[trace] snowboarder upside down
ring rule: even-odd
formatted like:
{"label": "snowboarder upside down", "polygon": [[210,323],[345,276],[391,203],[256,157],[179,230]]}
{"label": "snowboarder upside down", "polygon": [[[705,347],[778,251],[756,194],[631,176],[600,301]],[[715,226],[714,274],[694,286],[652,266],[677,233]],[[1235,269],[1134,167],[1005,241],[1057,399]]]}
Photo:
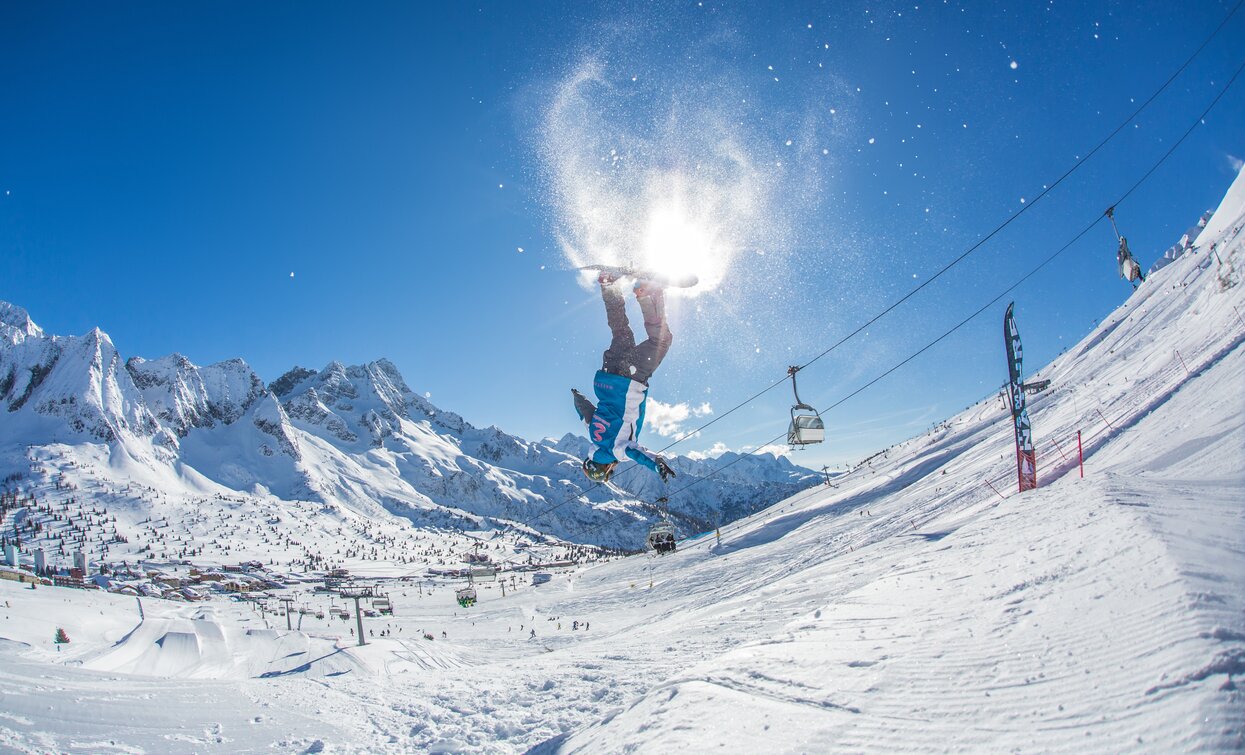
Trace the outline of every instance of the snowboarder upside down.
{"label": "snowboarder upside down", "polygon": [[625,300],[618,284],[619,274],[604,271],[598,277],[612,338],[609,348],[604,352],[602,367],[595,375],[593,384],[597,405],[572,388],[577,413],[588,425],[589,437],[595,448],[582,465],[585,475],[596,482],[608,482],[621,458],[629,458],[658,473],[664,481],[675,475],[663,458],[643,448],[636,442],[644,421],[649,381],[670,348],[672,337],[666,318],[663,286],[655,281],[638,280],[633,290],[643,315],[647,340],[637,344],[626,314]]}

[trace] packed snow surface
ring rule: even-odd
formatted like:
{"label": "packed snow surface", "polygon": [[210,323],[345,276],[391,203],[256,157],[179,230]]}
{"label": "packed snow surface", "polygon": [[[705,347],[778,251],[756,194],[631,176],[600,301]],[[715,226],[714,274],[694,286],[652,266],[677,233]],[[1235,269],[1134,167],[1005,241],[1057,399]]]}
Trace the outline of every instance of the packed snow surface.
{"label": "packed snow surface", "polygon": [[[1017,494],[1011,416],[996,396],[873,458],[829,487],[810,489],[713,533],[680,542],[677,552],[553,570],[550,582],[533,587],[530,577],[478,584],[479,603],[465,610],[454,603],[452,585],[420,575],[386,583],[396,614],[365,619],[368,645],[355,645],[356,618],[334,619],[327,594],[280,590],[311,612],[283,617],[224,600],[188,604],[142,599],[103,593],[0,582],[0,749],[34,752],[398,752],[793,752],[934,750],[1122,752],[1230,751],[1245,747],[1245,540],[1245,286],[1241,285],[1245,187],[1240,178],[1194,247],[1148,278],[1110,318],[1030,379],[1053,381],[1029,403],[1039,463],[1039,489]],[[72,642],[54,645],[55,629],[64,628]]]}

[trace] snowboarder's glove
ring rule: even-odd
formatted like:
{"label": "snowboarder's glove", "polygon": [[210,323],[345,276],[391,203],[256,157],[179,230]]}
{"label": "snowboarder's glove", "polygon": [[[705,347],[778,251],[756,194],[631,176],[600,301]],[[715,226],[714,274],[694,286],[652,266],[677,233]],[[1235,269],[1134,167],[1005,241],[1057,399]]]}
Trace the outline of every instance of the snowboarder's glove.
{"label": "snowboarder's glove", "polygon": [[663,458],[659,456],[656,460],[657,469],[663,482],[669,481],[668,479],[676,476],[676,474]]}

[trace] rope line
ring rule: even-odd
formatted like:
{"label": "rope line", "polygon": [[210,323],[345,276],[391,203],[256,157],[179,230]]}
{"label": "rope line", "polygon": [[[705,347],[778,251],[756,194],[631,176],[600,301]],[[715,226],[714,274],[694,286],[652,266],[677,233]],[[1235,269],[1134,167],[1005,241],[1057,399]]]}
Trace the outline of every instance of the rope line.
{"label": "rope line", "polygon": [[[1238,0],[1230,12],[1179,68],[1126,119],[1053,182],[1020,209],[931,276],[860,326],[802,365],[802,370],[823,358],[903,304],[980,248],[1045,197],[1113,139],[1172,84],[1222,30],[1244,4],[1245,0]],[[982,307],[934,340],[859,388],[823,410],[828,413],[902,367],[958,330],[1038,272],[1080,239],[1105,216],[1101,214],[1053,254]],[[1243,63],[1202,113],[1162,157],[1110,207],[1115,207],[1126,199],[1158,169],[1190,135],[1227,92],[1245,68]],[[656,453],[661,454],[739,410],[787,381],[785,376],[711,420],[679,436]],[[529,528],[541,518],[590,493],[606,483],[594,482],[591,486],[519,522]],[[739,455],[735,460],[713,470],[707,475],[667,495],[673,496],[717,475],[724,470],[783,438],[784,432],[756,449]],[[613,475],[615,479],[632,473],[639,468],[638,464]],[[512,523],[502,529],[501,534],[515,527]],[[596,532],[606,524],[602,524],[586,532]]]}
{"label": "rope line", "polygon": [[[1079,241],[1106,216],[1099,214],[1067,242],[1024,275],[999,293],[992,299],[933,340],[847,395],[825,408],[820,413],[827,413],[853,398],[912,361],[978,317],[1039,272]],[[1192,133],[1221,99],[1245,69],[1244,61],[1217,95],[1179,139],[1115,202],[1113,206],[1122,202],[1153,175],[1156,171]],[[759,453],[761,448],[776,443],[785,436],[785,431],[757,449],[739,454],[735,459],[712,470],[707,474],[666,495],[672,497],[716,476],[721,472],[746,458]],[[596,532],[600,527],[587,531]]]}
{"label": "rope line", "polygon": [[[965,259],[1029,210],[1070,176],[1133,121],[1179,77],[1240,9],[1245,0],[1239,1],[1215,29],[1172,75],[1126,119],[1060,176],[1013,215],[1000,224],[958,256],[906,294],[822,352],[800,366],[804,369],[826,356],[886,316]],[[683,434],[657,453],[662,453],[730,415],[786,381],[784,377],[704,424]]]}

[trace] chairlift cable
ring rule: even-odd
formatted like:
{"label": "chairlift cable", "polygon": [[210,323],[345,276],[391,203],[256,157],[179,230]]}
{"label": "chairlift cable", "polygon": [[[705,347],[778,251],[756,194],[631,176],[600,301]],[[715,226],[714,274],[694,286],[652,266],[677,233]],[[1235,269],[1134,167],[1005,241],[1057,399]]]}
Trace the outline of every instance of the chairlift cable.
{"label": "chairlift cable", "polygon": [[[1046,196],[1114,138],[1133,121],[1178,78],[1238,12],[1245,0],[1239,0],[1232,9],[1202,43],[1171,76],[1121,123],[1058,178],[1012,215],[954,259],[892,304],[801,366],[803,368],[810,366],[865,330],[901,305],[958,264],[1003,230]],[[694,436],[785,382],[782,378],[699,427],[682,434],[657,453],[662,453],[685,440]],[[1129,195],[1125,194],[1121,201]]]}
{"label": "chairlift cable", "polygon": [[[1101,221],[1104,213],[1091,221],[1067,242],[1024,275],[999,293],[992,299],[933,340],[874,378],[821,411],[827,413],[848,401],[907,364],[972,321],[1039,272],[1083,238]],[[1192,133],[1221,99],[1245,69],[1244,61],[1216,96],[1187,130],[1114,204],[1120,204],[1152,176],[1156,171]],[[688,490],[770,445],[777,443],[784,436],[780,434],[756,449],[738,454],[736,458],[668,494],[673,496]],[[599,526],[589,532],[600,530]]]}
{"label": "chairlift cable", "polygon": [[[1045,197],[1115,137],[1175,81],[1238,12],[1245,0],[1238,0],[1230,12],[1179,68],[1125,120],[1059,177],[1019,210],[945,266],[866,322],[802,365],[800,369],[806,368],[832,352],[894,310],[970,255]],[[1228,91],[1245,67],[1243,63],[1202,113],[1162,157],[1112,205],[1112,209],[1124,201],[1162,165],[1187,138]],[[663,453],[737,411],[787,381],[783,377],[709,421],[680,435],[656,453]],[[825,410],[827,412],[853,397],[951,334],[991,305],[987,305],[903,361]],[[1070,241],[997,297],[992,304],[1032,276],[1083,236],[1101,219],[1102,214]],[[532,528],[532,523],[603,485],[598,482],[518,523]],[[740,455],[733,461],[714,470],[708,475],[676,491],[681,492],[757,452],[760,448]],[[614,478],[631,473],[636,466],[619,472]],[[502,529],[503,533],[515,527],[512,522]],[[766,445],[782,440],[780,434]]]}

